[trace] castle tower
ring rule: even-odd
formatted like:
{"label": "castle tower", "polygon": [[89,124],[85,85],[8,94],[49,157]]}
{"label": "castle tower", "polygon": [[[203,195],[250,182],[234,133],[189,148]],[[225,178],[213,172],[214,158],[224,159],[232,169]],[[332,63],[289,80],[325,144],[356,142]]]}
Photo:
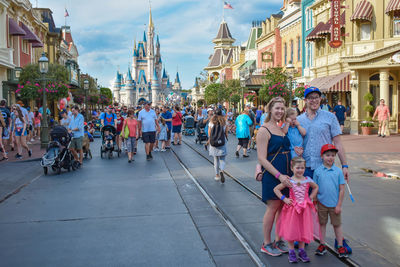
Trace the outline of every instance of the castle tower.
{"label": "castle tower", "polygon": [[126,94],[126,98],[127,102],[126,104],[130,107],[134,106],[136,102],[136,95],[134,85],[134,81],[133,81],[130,69],[128,67],[128,72],[126,78],[125,90]]}
{"label": "castle tower", "polygon": [[179,74],[177,71],[175,81],[173,86],[173,90],[182,90],[181,82],[180,81]]}
{"label": "castle tower", "polygon": [[121,75],[118,70],[117,73],[117,74],[112,86],[113,95],[116,102],[120,102],[121,98],[120,94],[121,84]]}
{"label": "castle tower", "polygon": [[136,80],[137,78],[137,65],[138,51],[136,45],[136,38],[135,38],[133,51],[132,68],[133,79]]}
{"label": "castle tower", "polygon": [[154,55],[154,26],[152,18],[151,8],[150,7],[149,16],[148,36],[147,48],[148,66],[148,76],[151,82],[153,80],[154,68],[155,68]]}
{"label": "castle tower", "polygon": [[154,69],[153,75],[153,79],[151,84],[152,100],[153,104],[159,104],[159,102],[161,102],[159,97],[160,91],[160,86],[156,71],[156,69]]}

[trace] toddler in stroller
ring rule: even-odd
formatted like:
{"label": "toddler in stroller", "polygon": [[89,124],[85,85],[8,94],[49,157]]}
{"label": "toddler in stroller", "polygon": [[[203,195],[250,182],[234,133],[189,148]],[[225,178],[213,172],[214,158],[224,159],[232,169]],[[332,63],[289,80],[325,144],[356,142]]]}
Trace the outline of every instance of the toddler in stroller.
{"label": "toddler in stroller", "polygon": [[195,121],[193,116],[190,115],[185,117],[184,126],[183,134],[186,136],[189,135],[194,135],[195,133],[194,127],[195,125]]}
{"label": "toddler in stroller", "polygon": [[118,158],[120,155],[120,150],[115,148],[116,144],[115,140],[116,136],[116,129],[114,126],[109,125],[105,126],[101,129],[102,140],[101,153],[101,155],[102,159],[103,157],[103,153],[109,152],[108,153],[108,157],[111,158],[114,151],[118,153]]}

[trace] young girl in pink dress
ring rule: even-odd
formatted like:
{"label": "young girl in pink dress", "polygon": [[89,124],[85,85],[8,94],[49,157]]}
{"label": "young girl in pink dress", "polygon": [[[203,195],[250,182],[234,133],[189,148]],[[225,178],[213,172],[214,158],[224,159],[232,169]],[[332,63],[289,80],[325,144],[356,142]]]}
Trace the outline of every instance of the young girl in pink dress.
{"label": "young girl in pink dress", "polygon": [[[286,186],[282,183],[275,187],[274,190],[275,194],[285,203],[278,219],[277,226],[278,232],[281,237],[288,241],[289,247],[289,263],[299,262],[294,249],[294,242],[299,240],[299,251],[298,255],[300,260],[304,262],[308,262],[310,261],[304,248],[305,243],[310,243],[313,239],[313,232],[314,228],[313,221],[313,215],[316,211],[312,199],[316,199],[318,187],[311,178],[303,176],[305,169],[305,159],[298,157],[294,157],[291,161],[291,168],[294,174],[290,181],[291,181],[292,186],[290,190],[289,198],[285,197],[281,192]],[[309,197],[308,191],[311,186],[312,192]]]}

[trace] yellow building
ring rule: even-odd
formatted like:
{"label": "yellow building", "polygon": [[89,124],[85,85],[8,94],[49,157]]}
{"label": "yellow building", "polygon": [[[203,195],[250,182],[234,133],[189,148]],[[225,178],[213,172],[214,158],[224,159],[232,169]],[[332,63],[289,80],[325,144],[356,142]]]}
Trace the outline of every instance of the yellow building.
{"label": "yellow building", "polygon": [[282,46],[282,64],[284,67],[291,63],[294,65],[296,72],[301,75],[302,62],[301,53],[301,47],[302,43],[301,36],[301,0],[284,0],[284,4],[282,8],[283,15],[279,22],[279,26]]}
{"label": "yellow building", "polygon": [[[315,47],[314,54],[314,65],[312,69],[313,80],[308,84],[317,87],[326,95],[330,105],[334,106],[338,100],[351,108],[350,133],[360,133],[360,122],[368,118],[370,114],[364,111],[364,107],[369,104],[376,108],[381,98],[388,104],[391,114],[389,126],[391,132],[399,132],[399,102],[400,60],[400,0],[350,0],[342,1],[342,6],[348,6],[347,10],[342,9],[341,20],[342,46],[336,49],[329,46],[331,25],[330,20],[331,1],[327,0],[317,0],[310,7],[313,11],[314,29],[305,39],[314,42]],[[363,98],[369,91],[374,97],[373,103],[368,103]]]}
{"label": "yellow building", "polygon": [[[329,46],[331,25],[331,8],[332,2],[328,0],[317,0],[309,7],[312,11],[314,29],[305,37],[307,42],[314,42],[313,67],[310,68],[311,72],[309,76],[313,79],[307,85],[318,87],[326,97],[330,105],[333,106],[341,99],[343,105],[350,105],[351,101],[350,88],[350,80],[351,76],[346,64],[340,58],[346,55],[345,18],[346,12],[342,9],[340,18],[342,38],[342,45],[338,48],[333,48]],[[342,6],[346,5],[347,1],[342,1]]]}
{"label": "yellow building", "polygon": [[345,4],[349,6],[349,11],[346,15],[346,33],[350,34],[346,39],[346,56],[341,59],[347,64],[351,74],[352,81],[351,94],[352,92],[351,101],[353,110],[351,121],[351,131],[356,133],[359,129],[359,122],[365,119],[367,115],[363,108],[367,104],[363,97],[368,92],[372,93],[374,97],[372,105],[376,108],[380,99],[384,99],[386,104],[389,106],[391,116],[389,126],[391,132],[400,132],[400,126],[399,122],[400,106],[399,86],[400,78],[400,0],[347,0]]}

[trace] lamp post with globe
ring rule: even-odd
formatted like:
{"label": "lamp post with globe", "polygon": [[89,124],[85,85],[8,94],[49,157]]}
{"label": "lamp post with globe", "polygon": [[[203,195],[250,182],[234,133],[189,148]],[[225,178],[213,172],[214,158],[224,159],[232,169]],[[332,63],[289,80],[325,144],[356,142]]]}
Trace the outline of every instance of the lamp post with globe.
{"label": "lamp post with globe", "polygon": [[295,72],[295,67],[292,63],[291,60],[288,65],[286,67],[286,71],[288,75],[289,79],[289,108],[292,104],[293,96],[293,80]]}
{"label": "lamp post with globe", "polygon": [[41,147],[43,148],[47,147],[49,139],[47,111],[47,104],[46,85],[45,80],[46,82],[45,76],[48,72],[49,66],[49,61],[44,52],[43,52],[38,62],[39,62],[39,69],[41,74],[41,78],[40,80],[42,84],[43,92],[42,116],[41,131]]}

